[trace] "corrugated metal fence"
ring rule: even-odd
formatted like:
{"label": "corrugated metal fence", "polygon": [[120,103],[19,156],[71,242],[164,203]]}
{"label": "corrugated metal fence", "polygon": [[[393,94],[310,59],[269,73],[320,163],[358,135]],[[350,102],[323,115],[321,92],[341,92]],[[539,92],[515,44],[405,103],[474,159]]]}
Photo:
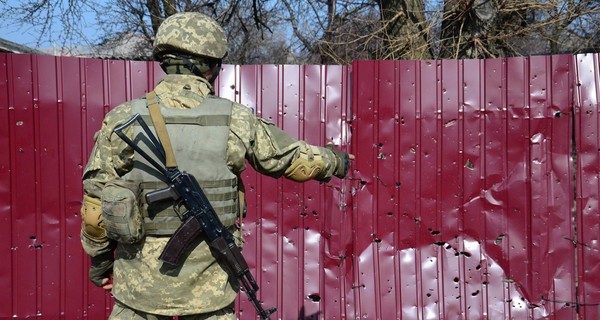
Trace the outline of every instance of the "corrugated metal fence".
{"label": "corrugated metal fence", "polygon": [[[244,175],[250,208],[244,227],[247,243],[243,251],[261,288],[259,293],[266,306],[276,306],[281,319],[576,319],[600,318],[600,215],[598,211],[600,149],[598,100],[600,96],[599,56],[589,54],[483,60],[407,61],[357,61],[351,66],[225,66],[217,85],[219,95],[244,103],[297,138],[321,145],[331,142],[356,155],[349,178],[324,184],[314,182],[302,184],[259,176],[250,169]],[[7,54],[0,54],[0,255],[0,318],[102,319],[110,312],[111,298],[87,280],[88,262],[79,244],[81,186],[80,177],[104,114],[111,108],[152,88],[163,75],[155,63]],[[253,319],[254,309],[242,294],[237,304],[241,319]]]}

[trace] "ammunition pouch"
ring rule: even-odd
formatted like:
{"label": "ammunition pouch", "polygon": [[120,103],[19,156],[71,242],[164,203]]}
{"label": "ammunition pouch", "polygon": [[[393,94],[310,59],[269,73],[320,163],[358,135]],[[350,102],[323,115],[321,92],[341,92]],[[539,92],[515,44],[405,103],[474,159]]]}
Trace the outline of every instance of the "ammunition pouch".
{"label": "ammunition pouch", "polygon": [[103,189],[101,197],[102,214],[104,218],[104,226],[108,238],[124,243],[130,244],[140,242],[144,236],[144,225],[142,215],[139,208],[140,191],[139,182],[127,180],[116,179],[107,183]]}

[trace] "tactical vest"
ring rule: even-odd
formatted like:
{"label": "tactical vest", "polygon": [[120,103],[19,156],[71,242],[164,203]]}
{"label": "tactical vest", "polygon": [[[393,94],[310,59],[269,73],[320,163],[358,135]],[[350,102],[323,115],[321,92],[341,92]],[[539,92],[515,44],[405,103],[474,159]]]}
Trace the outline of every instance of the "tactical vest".
{"label": "tactical vest", "polygon": [[[197,108],[179,109],[160,107],[170,138],[178,168],[193,175],[197,180],[224,226],[228,227],[234,224],[238,216],[239,205],[238,200],[238,177],[230,171],[226,163],[227,142],[231,117],[232,103],[227,100],[214,97],[208,97]],[[172,235],[181,224],[181,216],[186,209],[182,206],[178,209],[173,201],[163,201],[149,205],[145,200],[146,193],[167,187],[162,175],[140,155],[135,155],[133,169],[122,178],[129,180],[140,181],[142,190],[141,207],[146,235],[163,236]],[[136,122],[133,139],[148,155],[156,155],[157,151],[152,148],[141,127]],[[132,114],[139,113],[147,124],[152,128],[152,123],[146,103],[146,99],[140,99],[132,102]]]}

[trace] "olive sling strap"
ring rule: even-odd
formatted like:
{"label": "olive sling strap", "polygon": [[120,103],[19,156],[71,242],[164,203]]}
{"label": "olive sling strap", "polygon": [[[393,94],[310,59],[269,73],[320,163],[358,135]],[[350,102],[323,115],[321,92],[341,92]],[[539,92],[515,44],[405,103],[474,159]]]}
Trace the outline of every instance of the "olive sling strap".
{"label": "olive sling strap", "polygon": [[157,134],[159,140],[163,146],[165,153],[165,159],[166,157],[165,166],[168,168],[176,168],[177,166],[169,135],[166,126],[164,118],[161,114],[160,109],[155,92],[153,91],[147,93],[146,97],[147,99],[149,112]]}

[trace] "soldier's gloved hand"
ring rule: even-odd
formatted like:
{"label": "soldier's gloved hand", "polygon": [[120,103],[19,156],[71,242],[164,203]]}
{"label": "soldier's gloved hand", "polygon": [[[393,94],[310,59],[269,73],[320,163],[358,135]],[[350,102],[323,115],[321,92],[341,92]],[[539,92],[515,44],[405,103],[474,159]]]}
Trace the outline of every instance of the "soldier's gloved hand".
{"label": "soldier's gloved hand", "polygon": [[109,278],[112,274],[114,260],[114,256],[112,250],[111,252],[107,252],[91,258],[91,266],[89,272],[89,278],[96,286],[101,287],[106,284],[102,282],[105,278]]}
{"label": "soldier's gloved hand", "polygon": [[335,176],[339,178],[344,178],[348,172],[349,164],[350,166],[349,161],[354,159],[354,155],[350,154],[347,153],[333,148],[333,144],[328,144],[327,143],[326,148],[332,151],[335,155],[338,160],[337,163],[334,173],[334,177]]}

